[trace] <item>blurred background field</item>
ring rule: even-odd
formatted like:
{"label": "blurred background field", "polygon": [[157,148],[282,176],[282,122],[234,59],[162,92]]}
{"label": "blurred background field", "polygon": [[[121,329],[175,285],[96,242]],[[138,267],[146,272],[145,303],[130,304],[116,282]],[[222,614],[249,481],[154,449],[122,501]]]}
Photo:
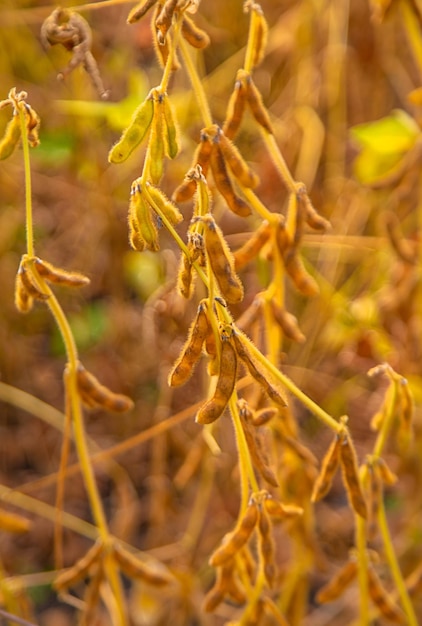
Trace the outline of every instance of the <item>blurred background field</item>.
{"label": "blurred background field", "polygon": [[[127,216],[130,182],[141,173],[143,149],[136,151],[123,166],[109,165],[106,156],[138,104],[161,78],[152,43],[148,16],[133,27],[125,24],[130,2],[81,10],[93,30],[93,51],[110,98],[100,102],[86,74],[79,68],[63,83],[55,78],[70,56],[57,45],[46,52],[39,39],[40,24],[56,5],[4,0],[0,7],[0,100],[14,87],[29,92],[28,100],[41,117],[40,146],[31,151],[36,254],[59,266],[82,271],[91,278],[90,286],[77,293],[57,292],[68,317],[84,364],[108,386],[135,399],[135,411],[122,417],[87,411],[88,435],[103,449],[128,441],[124,454],[115,455],[116,463],[98,464],[97,476],[113,533],[172,566],[184,582],[185,596],[159,598],[131,586],[131,602],[138,607],[138,625],[166,624],[169,614],[176,626],[223,624],[237,614],[234,608],[223,604],[214,617],[202,614],[201,600],[212,579],[207,557],[236,517],[238,506],[235,444],[229,419],[221,421],[217,438],[223,452],[213,457],[193,419],[194,408],[175,425],[138,443],[136,436],[199,402],[206,391],[205,369],[201,365],[187,386],[175,391],[167,388],[167,374],[182,345],[197,303],[183,301],[174,291],[179,251],[169,235],[162,232],[160,253],[137,253],[128,247]],[[421,85],[421,12],[416,3],[393,0],[383,20],[378,19],[383,3],[369,0],[261,0],[270,27],[267,54],[254,76],[274,123],[276,139],[295,179],[305,182],[316,209],[331,222],[332,230],[323,236],[307,232],[303,249],[306,264],[320,285],[321,294],[309,301],[287,284],[287,301],[307,339],[302,345],[286,341],[281,367],[303,391],[336,418],[347,413],[360,459],[370,451],[375,436],[369,423],[382,401],[386,386],[382,379],[368,379],[367,370],[385,360],[409,381],[416,401],[415,438],[404,453],[392,443],[386,459],[401,478],[386,499],[394,543],[405,575],[414,570],[422,557],[421,524],[421,308],[420,263],[408,264],[396,252],[386,227],[396,215],[409,246],[418,243],[421,222],[419,133],[420,103],[408,95]],[[15,275],[25,246],[23,166],[20,149],[0,166],[0,483],[54,507],[55,481],[61,450],[61,430],[46,421],[46,410],[21,394],[20,390],[62,411],[64,349],[48,311],[39,305],[26,317],[16,312],[13,297]],[[215,121],[222,123],[237,70],[242,63],[249,22],[239,0],[202,0],[196,22],[210,34],[211,44],[197,60]],[[33,520],[30,531],[20,536],[0,533],[0,557],[6,578],[22,576],[38,620],[43,626],[74,623],[74,613],[56,600],[47,574],[54,566],[52,554],[53,525],[40,508],[27,514]],[[320,607],[312,600],[316,590],[346,558],[353,541],[352,517],[343,491],[337,483],[327,499],[316,507],[316,535],[321,553],[321,566],[310,573],[311,592],[303,626],[338,625],[354,621],[357,598],[355,587],[334,604]],[[180,69],[171,79],[170,96],[178,118],[182,150],[175,162],[167,162],[162,187],[170,196],[189,168],[202,125],[186,74]],[[258,135],[246,119],[235,142],[261,179],[257,194],[271,211],[286,211],[287,193]],[[320,460],[332,437],[298,402],[293,403],[304,442]],[[231,248],[236,249],[259,224],[255,217],[240,219],[227,212],[217,196],[214,207]],[[77,472],[66,483],[65,510],[80,518],[91,519],[82,481]],[[262,259],[241,274],[246,287],[246,301],[234,309],[236,318],[265,284],[269,269]],[[361,125],[390,116],[398,108],[406,113],[397,130],[398,139]],[[87,550],[87,539],[69,529],[65,533],[65,561],[70,565]],[[278,563],[286,563],[290,554],[280,531]],[[186,218],[178,230],[182,236],[190,219],[191,205],[181,206]],[[0,109],[0,130],[5,127],[11,111]],[[415,605],[422,622],[422,603],[415,597]],[[400,168],[394,169],[410,153],[415,155]]]}

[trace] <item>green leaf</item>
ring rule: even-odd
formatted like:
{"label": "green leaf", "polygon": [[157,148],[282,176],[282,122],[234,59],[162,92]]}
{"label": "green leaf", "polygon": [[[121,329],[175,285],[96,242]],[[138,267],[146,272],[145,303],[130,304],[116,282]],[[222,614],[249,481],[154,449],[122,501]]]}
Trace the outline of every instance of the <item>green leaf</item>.
{"label": "green leaf", "polygon": [[368,149],[375,154],[384,155],[396,155],[401,154],[411,149],[420,133],[420,130],[415,120],[404,111],[396,109],[392,111],[391,115],[376,121],[355,126],[351,130],[352,138],[357,142],[358,146],[364,149]]}

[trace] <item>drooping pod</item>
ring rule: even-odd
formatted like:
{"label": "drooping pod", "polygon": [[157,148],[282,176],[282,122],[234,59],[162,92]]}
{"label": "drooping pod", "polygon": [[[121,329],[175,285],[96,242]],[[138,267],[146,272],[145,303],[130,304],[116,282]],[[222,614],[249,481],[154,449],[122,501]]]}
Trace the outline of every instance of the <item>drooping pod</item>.
{"label": "drooping pod", "polygon": [[215,421],[221,416],[227,405],[234,390],[237,373],[237,355],[232,343],[231,337],[227,337],[222,336],[218,378],[213,396],[200,408],[195,418],[197,423],[205,424],[209,424]]}
{"label": "drooping pod", "polygon": [[275,401],[279,406],[286,407],[287,403],[284,397],[281,385],[275,378],[271,371],[262,364],[255,356],[249,345],[247,338],[240,330],[235,329],[233,333],[233,339],[237,354],[245,364],[250,374],[262,387],[271,399]]}
{"label": "drooping pod", "polygon": [[330,580],[330,581],[319,590],[316,596],[317,602],[321,604],[330,602],[340,597],[345,590],[353,581],[357,575],[358,568],[356,560],[349,560]]}
{"label": "drooping pod", "polygon": [[167,155],[170,159],[174,159],[179,152],[179,148],[177,134],[177,127],[171,103],[167,94],[164,94],[162,102],[165,127],[164,131],[165,149]]}
{"label": "drooping pod", "polygon": [[341,439],[340,452],[340,458],[343,477],[346,488],[353,508],[359,515],[365,519],[368,517],[366,502],[362,492],[359,476],[359,470],[356,452],[349,436],[345,433],[344,435],[340,435]]}
{"label": "drooping pod", "polygon": [[155,26],[157,30],[157,38],[160,45],[164,45],[167,33],[171,26],[173,16],[178,0],[166,0],[159,11],[157,16],[155,20]]}
{"label": "drooping pod", "polygon": [[329,448],[324,456],[320,472],[315,482],[311,498],[311,502],[316,502],[323,498],[327,494],[331,487],[334,476],[340,464],[340,453],[341,441],[340,436],[336,434]]}
{"label": "drooping pod", "polygon": [[242,284],[234,269],[233,257],[221,230],[210,213],[206,215],[196,218],[204,224],[204,236],[206,255],[223,297],[230,303],[235,303],[242,300],[244,293]]}
{"label": "drooping pod", "polygon": [[235,85],[228,104],[226,116],[222,129],[227,138],[232,139],[235,137],[238,131],[242,120],[246,105],[246,88],[244,83],[240,80],[236,80]]}
{"label": "drooping pod", "polygon": [[5,132],[0,142],[0,160],[8,158],[14,151],[18,143],[21,136],[21,129],[19,115],[16,113],[14,113],[11,119],[8,123],[6,127]]}
{"label": "drooping pod", "polygon": [[54,580],[54,587],[60,591],[66,589],[84,579],[88,575],[91,568],[95,562],[97,562],[100,557],[104,547],[102,540],[98,539],[83,557],[77,561],[74,565],[63,572]]}
{"label": "drooping pod", "polygon": [[189,256],[183,253],[182,253],[177,282],[177,289],[182,296],[188,299],[191,297],[196,279],[196,273],[193,269],[193,262],[198,261],[201,266],[205,266],[205,248],[203,236],[199,233],[189,230],[187,235],[188,239],[187,245],[189,253]]}
{"label": "drooping pod", "polygon": [[258,177],[247,164],[237,148],[227,136],[221,131],[218,136],[218,142],[226,163],[229,167],[234,175],[239,181],[243,185],[248,188],[255,188],[259,183],[259,179]]}
{"label": "drooping pod", "polygon": [[63,286],[72,287],[80,287],[88,285],[90,283],[90,279],[86,276],[78,272],[67,271],[37,257],[34,257],[34,265],[39,275],[43,277],[48,282]]}
{"label": "drooping pod", "polygon": [[263,103],[263,99],[259,91],[255,85],[251,76],[249,75],[246,79],[246,99],[252,114],[258,124],[264,128],[269,134],[273,134],[272,124],[268,113]]}
{"label": "drooping pod", "polygon": [[158,0],[143,0],[132,8],[127,18],[127,24],[131,24],[136,22],[143,17],[146,13]]}
{"label": "drooping pod", "polygon": [[252,500],[248,505],[235,530],[224,537],[222,544],[214,551],[209,560],[210,565],[215,566],[219,566],[224,564],[231,560],[235,555],[245,544],[248,540],[257,524],[259,515],[257,504]]}
{"label": "drooping pod", "polygon": [[253,412],[245,400],[241,399],[237,404],[246,441],[254,466],[260,473],[267,482],[275,487],[279,486],[276,476],[270,466],[266,449],[258,428],[253,423]]}
{"label": "drooping pod", "polygon": [[209,45],[210,39],[207,33],[196,25],[193,20],[185,15],[183,18],[181,26],[181,31],[182,35],[191,46],[198,49],[203,49]]}
{"label": "drooping pod", "polygon": [[140,240],[144,242],[144,246],[150,250],[155,251],[159,250],[158,232],[156,222],[152,214],[152,210],[145,197],[138,180],[136,180],[132,183],[131,190],[129,208],[130,220],[132,220],[134,229],[138,234]]}
{"label": "drooping pod", "polygon": [[296,249],[291,249],[285,253],[283,257],[286,270],[293,282],[297,290],[304,295],[309,297],[313,297],[319,294],[319,286],[315,280],[307,271],[304,266],[303,261]]}
{"label": "drooping pod", "polygon": [[176,205],[169,200],[165,194],[159,188],[147,183],[146,187],[146,191],[149,196],[149,200],[151,200],[154,208],[160,213],[173,225],[179,224],[183,220],[183,216],[178,209]]}
{"label": "drooping pod", "polygon": [[240,585],[234,570],[234,563],[230,561],[222,565],[217,567],[217,574],[215,584],[208,592],[204,601],[204,610],[207,612],[212,612],[224,599],[227,596],[237,604],[243,604],[246,600],[246,595]]}
{"label": "drooping pod", "polygon": [[271,589],[274,585],[276,575],[275,554],[275,550],[274,541],[272,533],[272,525],[270,517],[265,507],[261,505],[259,509],[258,529],[259,547],[260,556],[262,560],[264,568],[264,573],[267,583]]}
{"label": "drooping pod", "polygon": [[270,304],[274,319],[278,323],[284,334],[287,338],[302,344],[306,339],[299,327],[297,318],[282,307],[273,299],[271,299]]}
{"label": "drooping pod", "polygon": [[193,197],[197,188],[197,183],[195,177],[191,175],[198,165],[200,166],[203,174],[205,176],[208,170],[212,148],[212,144],[204,128],[201,132],[200,141],[196,149],[191,167],[183,182],[175,190],[172,197],[175,202],[183,202],[188,200]]}
{"label": "drooping pod", "polygon": [[215,144],[211,152],[210,162],[215,184],[218,190],[224,198],[230,210],[237,215],[242,217],[246,217],[251,214],[251,210],[249,206],[235,191],[231,180],[226,168],[224,156],[219,145]]}
{"label": "drooping pod", "polygon": [[120,139],[111,149],[108,156],[109,163],[119,163],[124,162],[142,141],[150,128],[153,117],[154,109],[154,104],[150,93],[135,111],[129,125],[123,132]]}
{"label": "drooping pod", "polygon": [[187,339],[176,362],[168,376],[168,384],[171,386],[178,386],[183,384],[189,379],[193,372],[195,366],[201,354],[203,344],[209,332],[209,323],[206,304],[202,302],[198,305],[198,310],[195,318],[191,325]]}
{"label": "drooping pod", "polygon": [[163,570],[162,572],[155,569],[148,564],[141,561],[116,542],[113,545],[113,555],[124,573],[130,578],[138,578],[155,587],[160,587],[169,584],[172,580],[169,574]]}
{"label": "drooping pod", "polygon": [[264,220],[260,225],[256,231],[252,232],[249,238],[244,245],[233,253],[236,269],[238,270],[243,267],[255,257],[257,256],[271,235],[271,227],[268,221]]}
{"label": "drooping pod", "polygon": [[90,407],[100,407],[110,411],[119,413],[128,411],[132,409],[134,405],[133,401],[127,396],[122,394],[118,394],[113,392],[105,386],[101,384],[93,374],[87,371],[81,363],[79,363],[76,372],[76,377],[77,387],[83,402]]}
{"label": "drooping pod", "polygon": [[371,565],[368,569],[368,589],[370,597],[379,610],[384,617],[395,624],[406,624],[407,620],[404,614],[395,603],[388,592],[384,587],[373,567]]}

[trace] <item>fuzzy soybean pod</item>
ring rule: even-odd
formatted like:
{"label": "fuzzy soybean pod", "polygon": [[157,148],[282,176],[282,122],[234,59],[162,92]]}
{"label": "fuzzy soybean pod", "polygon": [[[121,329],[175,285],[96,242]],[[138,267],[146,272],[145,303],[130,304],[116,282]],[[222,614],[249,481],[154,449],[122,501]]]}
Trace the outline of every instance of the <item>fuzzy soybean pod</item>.
{"label": "fuzzy soybean pod", "polygon": [[210,162],[215,184],[218,190],[224,198],[230,210],[241,217],[246,217],[251,214],[251,210],[248,204],[234,192],[233,184],[227,171],[224,156],[219,145],[215,144],[211,153]]}
{"label": "fuzzy soybean pod", "polygon": [[22,273],[18,271],[16,275],[14,297],[15,306],[17,310],[21,313],[27,313],[33,308],[34,299],[28,292],[22,280]]}
{"label": "fuzzy soybean pod", "polygon": [[368,517],[366,501],[363,495],[359,478],[359,471],[357,457],[355,449],[348,434],[341,435],[340,458],[344,482],[353,508],[359,515],[365,519]]}
{"label": "fuzzy soybean pod", "polygon": [[0,160],[8,158],[14,151],[21,136],[21,131],[19,115],[15,113],[12,118],[8,123],[3,137],[0,142]]}
{"label": "fuzzy soybean pod", "polygon": [[262,97],[250,76],[248,76],[246,80],[246,96],[248,104],[253,115],[258,124],[264,128],[269,134],[273,134],[273,129],[269,115],[263,103]]}
{"label": "fuzzy soybean pod", "polygon": [[246,105],[246,87],[243,81],[237,80],[229,101],[225,121],[223,125],[223,131],[226,137],[230,139],[234,138],[238,131],[242,120]]}
{"label": "fuzzy soybean pod", "polygon": [[85,369],[83,365],[79,363],[76,374],[77,387],[83,402],[91,407],[101,407],[110,411],[120,413],[128,411],[132,409],[134,405],[132,400],[125,395],[115,393],[100,383],[96,377]]}
{"label": "fuzzy soybean pod", "polygon": [[266,509],[261,505],[259,512],[258,530],[259,542],[259,550],[264,568],[264,574],[267,582],[270,588],[274,585],[276,575],[275,556],[275,548],[272,533],[272,525],[270,517]]}
{"label": "fuzzy soybean pod", "polygon": [[293,282],[297,290],[304,295],[309,297],[313,297],[319,294],[319,286],[313,277],[306,270],[302,259],[296,249],[291,249],[284,254],[284,262],[286,270]]}
{"label": "fuzzy soybean pod", "polygon": [[150,94],[147,97],[136,110],[129,125],[124,131],[120,139],[111,149],[108,156],[109,162],[115,164],[124,162],[142,141],[149,129],[153,118],[154,108],[154,104]]}
{"label": "fuzzy soybean pod", "polygon": [[219,368],[219,372],[215,390],[213,395],[199,410],[195,418],[197,423],[205,424],[209,424],[214,422],[221,416],[227,405],[234,390],[237,372],[237,356],[231,338],[222,338]]}
{"label": "fuzzy soybean pod", "polygon": [[280,384],[275,378],[271,371],[264,366],[255,356],[248,346],[248,342],[246,336],[238,330],[234,330],[233,339],[237,354],[245,364],[251,375],[262,387],[271,399],[275,401],[279,406],[286,407],[287,403],[283,395]]}
{"label": "fuzzy soybean pod", "polygon": [[160,587],[169,584],[172,580],[169,574],[165,571],[159,571],[148,564],[141,561],[117,543],[113,545],[113,555],[122,570],[128,578],[138,578],[151,585],[156,587]]}
{"label": "fuzzy soybean pod", "polygon": [[34,259],[34,265],[39,275],[43,277],[48,282],[62,286],[75,287],[80,287],[88,285],[90,283],[90,279],[86,276],[78,272],[71,272],[55,266],[48,262],[36,257]]}
{"label": "fuzzy soybean pod", "polygon": [[152,214],[152,209],[146,200],[139,184],[135,181],[132,185],[131,190],[129,212],[134,221],[134,225],[139,232],[141,240],[143,240],[146,248],[152,251],[156,251],[159,250],[159,244],[157,226]]}
{"label": "fuzzy soybean pod", "polygon": [[202,49],[208,46],[210,42],[210,38],[206,32],[198,27],[193,21],[193,20],[185,15],[182,20],[181,31],[182,35],[191,46],[198,49]]}
{"label": "fuzzy soybean pod", "polygon": [[268,221],[264,220],[255,232],[254,231],[244,245],[233,253],[237,271],[243,267],[255,257],[257,256],[271,235],[271,227]]}
{"label": "fuzzy soybean pod", "polygon": [[179,149],[177,135],[177,127],[172,107],[168,95],[164,93],[162,103],[165,126],[164,137],[165,141],[166,153],[169,158],[173,160],[178,153]]}
{"label": "fuzzy soybean pod", "polygon": [[157,0],[143,0],[132,8],[127,18],[127,24],[131,24],[136,22],[143,17],[150,8],[155,4]]}
{"label": "fuzzy soybean pod", "polygon": [[231,560],[235,555],[246,543],[249,539],[258,521],[259,514],[257,504],[252,501],[248,505],[239,523],[234,531],[225,536],[223,542],[211,556],[209,560],[209,564],[214,567],[222,565]]}
{"label": "fuzzy soybean pod", "polygon": [[242,284],[234,269],[234,263],[232,254],[224,238],[223,234],[210,213],[199,219],[205,224],[204,235],[206,253],[213,273],[221,291],[222,296],[230,303],[237,303],[243,299],[244,292]]}
{"label": "fuzzy soybean pod", "polygon": [[393,601],[391,596],[382,584],[382,583],[372,566],[370,566],[368,570],[368,588],[370,597],[381,613],[386,619],[396,624],[406,624],[407,622],[405,615]]}
{"label": "fuzzy soybean pod", "polygon": [[167,198],[166,194],[156,187],[148,183],[147,182],[146,188],[151,200],[152,200],[153,208],[157,208],[162,215],[173,225],[179,224],[183,220],[183,216],[175,205]]}
{"label": "fuzzy soybean pod", "polygon": [[62,572],[54,581],[54,587],[59,591],[66,589],[84,579],[88,575],[91,568],[99,559],[104,547],[102,540],[98,539],[83,557],[79,560],[71,567]]}
{"label": "fuzzy soybean pod", "polygon": [[171,386],[178,386],[183,384],[189,379],[193,372],[195,366],[200,357],[203,344],[209,332],[209,322],[205,303],[201,302],[198,307],[198,311],[189,331],[187,339],[178,358],[171,371],[168,377],[168,384]]}
{"label": "fuzzy soybean pod", "polygon": [[340,454],[341,440],[338,434],[336,434],[330,446],[323,459],[320,472],[315,482],[311,498],[311,502],[316,502],[321,499],[327,494],[331,487],[334,476],[340,463]]}
{"label": "fuzzy soybean pod", "polygon": [[321,604],[330,602],[340,597],[345,590],[352,582],[356,577],[358,569],[357,562],[354,560],[349,560],[336,574],[330,581],[319,590],[316,596],[317,602]]}
{"label": "fuzzy soybean pod", "polygon": [[196,149],[191,167],[183,182],[177,187],[173,194],[172,199],[177,202],[183,202],[188,200],[193,197],[197,188],[197,180],[190,174],[196,169],[197,165],[200,165],[203,175],[205,176],[208,170],[212,148],[213,146],[206,133],[203,129],[201,132],[200,142]]}
{"label": "fuzzy soybean pod", "polygon": [[226,163],[229,167],[234,175],[239,181],[243,185],[248,188],[255,188],[259,182],[259,178],[251,169],[244,160],[238,149],[229,138],[228,139],[222,131],[218,137],[220,147]]}
{"label": "fuzzy soybean pod", "polygon": [[268,35],[268,25],[261,7],[258,3],[253,3],[252,9],[255,13],[255,38],[252,62],[252,67],[255,68],[260,64],[264,57]]}

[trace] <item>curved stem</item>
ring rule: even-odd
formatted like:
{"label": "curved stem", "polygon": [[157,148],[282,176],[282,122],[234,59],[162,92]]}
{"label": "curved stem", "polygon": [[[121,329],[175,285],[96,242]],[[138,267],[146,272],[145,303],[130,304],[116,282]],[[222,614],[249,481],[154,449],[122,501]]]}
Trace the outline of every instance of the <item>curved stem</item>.
{"label": "curved stem", "polygon": [[208,102],[202,83],[198,75],[196,68],[194,64],[187,44],[182,37],[179,42],[179,45],[183,60],[191,82],[194,93],[197,100],[201,115],[203,119],[205,126],[208,127],[212,125],[213,121]]}
{"label": "curved stem", "polygon": [[26,225],[26,236],[27,252],[28,256],[33,257],[34,255],[34,242],[33,227],[32,204],[32,195],[31,172],[29,150],[29,144],[28,140],[24,107],[25,103],[19,103],[18,107],[21,129],[22,144],[24,168],[25,188]]}

